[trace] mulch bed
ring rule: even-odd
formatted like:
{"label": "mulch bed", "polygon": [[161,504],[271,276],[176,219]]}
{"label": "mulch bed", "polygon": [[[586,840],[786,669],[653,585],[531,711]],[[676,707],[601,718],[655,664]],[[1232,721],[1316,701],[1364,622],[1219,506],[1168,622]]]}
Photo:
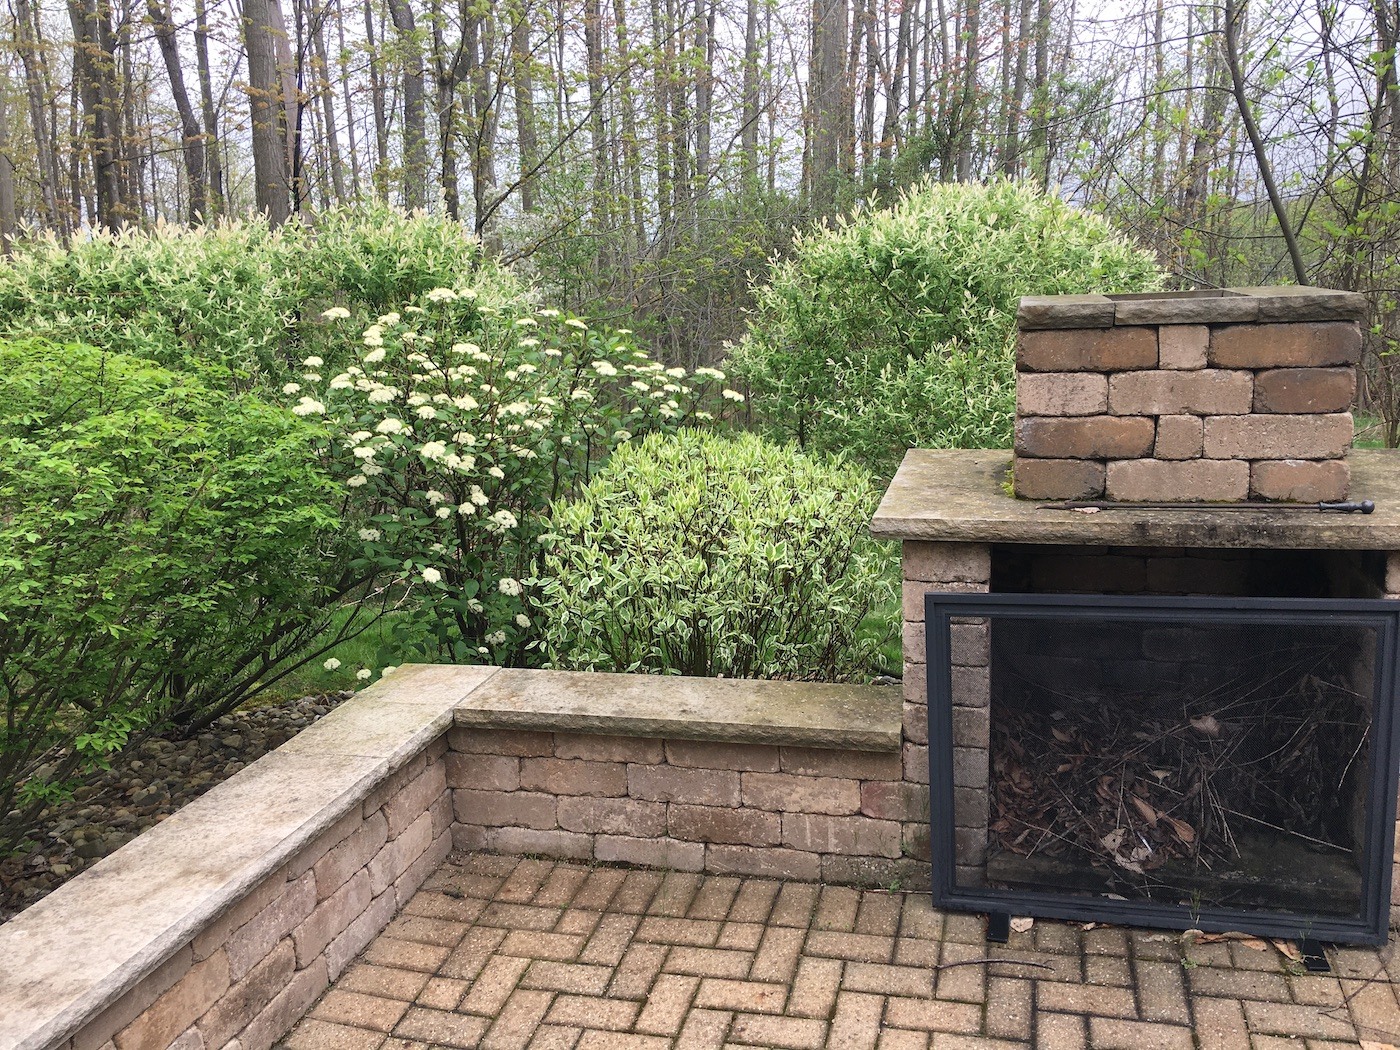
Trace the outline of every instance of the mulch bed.
{"label": "mulch bed", "polygon": [[0,859],[0,924],[7,920],[256,759],[284,743],[353,694],[342,692],[298,698],[234,712],[191,739],[158,738],[147,741],[114,760],[111,767],[77,790],[70,800],[45,810],[28,837],[36,845],[17,855]]}

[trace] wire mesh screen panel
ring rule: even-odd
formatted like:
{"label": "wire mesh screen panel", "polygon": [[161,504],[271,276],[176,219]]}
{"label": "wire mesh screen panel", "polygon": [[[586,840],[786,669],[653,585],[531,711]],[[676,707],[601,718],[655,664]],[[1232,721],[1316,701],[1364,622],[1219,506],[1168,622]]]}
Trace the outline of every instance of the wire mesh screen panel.
{"label": "wire mesh screen panel", "polygon": [[[1396,614],[1387,602],[934,594],[928,599],[931,772],[935,884],[945,905],[1063,917],[1360,941],[1384,939],[1396,791],[1392,711]],[[953,663],[959,630],[984,629],[990,658],[984,674],[970,675]]]}

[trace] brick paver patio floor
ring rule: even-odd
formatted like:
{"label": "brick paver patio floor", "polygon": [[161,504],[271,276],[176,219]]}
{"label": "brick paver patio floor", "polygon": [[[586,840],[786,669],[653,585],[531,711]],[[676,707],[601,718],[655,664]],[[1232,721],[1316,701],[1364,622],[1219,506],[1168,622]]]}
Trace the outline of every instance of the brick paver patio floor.
{"label": "brick paver patio floor", "polygon": [[1145,1050],[1199,1047],[1205,1050],[1320,1050],[1360,1045],[1375,1050],[1400,1043],[1399,965],[1386,950],[1341,949],[1331,953],[1333,976],[1308,975],[1279,952],[1230,941],[1184,947],[1176,934],[1040,922],[1005,946],[987,945],[980,918],[935,912],[926,894],[859,890],[802,883],[620,869],[485,855],[453,856],[284,1041],[285,1050],[424,1050],[428,1048],[717,1048],[722,1047],[983,1050],[1017,1047]]}

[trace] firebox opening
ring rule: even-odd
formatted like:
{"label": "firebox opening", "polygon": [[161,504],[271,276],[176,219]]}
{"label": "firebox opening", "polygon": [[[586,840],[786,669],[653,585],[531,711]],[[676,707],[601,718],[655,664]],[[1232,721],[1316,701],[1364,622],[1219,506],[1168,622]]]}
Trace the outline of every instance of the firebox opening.
{"label": "firebox opening", "polygon": [[1374,627],[1351,625],[1128,620],[1088,615],[1056,620],[1007,615],[991,617],[990,740],[985,885],[1211,908],[1281,910],[1354,918],[1362,912],[1376,641]]}

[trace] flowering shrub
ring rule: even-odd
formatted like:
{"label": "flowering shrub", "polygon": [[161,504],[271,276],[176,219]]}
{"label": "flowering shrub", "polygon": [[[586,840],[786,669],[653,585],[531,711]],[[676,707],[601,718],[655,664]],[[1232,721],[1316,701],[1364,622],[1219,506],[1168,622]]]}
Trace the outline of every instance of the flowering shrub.
{"label": "flowering shrub", "polygon": [[625,331],[607,334],[549,308],[531,312],[527,300],[472,288],[443,288],[357,332],[348,310],[333,308],[324,315],[358,343],[357,361],[332,374],[319,357],[307,358],[303,379],[284,388],[296,414],[325,417],[328,456],[351,494],[363,563],[381,579],[401,582],[403,614],[394,619],[399,646],[435,657],[512,664],[525,661],[535,633],[528,593],[537,574],[545,512],[555,501],[576,491],[614,450],[646,432],[715,418],[714,407],[739,398],[733,391],[720,391],[721,372],[667,369],[633,344]]}
{"label": "flowering shrub", "polygon": [[[330,612],[355,587],[346,556],[336,550],[335,486],[316,463],[317,428],[251,395],[231,399],[188,378],[122,355],[34,341],[0,344],[0,708],[0,853],[36,806],[140,733],[175,719],[191,727],[206,723],[336,641],[326,634]],[[336,616],[343,634],[357,629],[343,611]]]}
{"label": "flowering shrub", "polygon": [[925,184],[907,193],[890,209],[859,211],[851,218],[797,237],[791,258],[775,267],[770,284],[759,291],[749,333],[732,354],[732,368],[747,384],[754,411],[768,434],[811,448],[847,453],[888,476],[909,447],[1001,447],[1009,445],[1014,411],[1014,360],[1015,312],[1021,295],[1149,290],[1162,280],[1150,254],[1133,246],[1104,221],[1030,187],[1000,179],[987,184]]}
{"label": "flowering shrub", "polygon": [[328,306],[337,305],[371,317],[428,289],[451,284],[470,275],[479,287],[489,283],[518,292],[511,275],[483,261],[478,242],[459,225],[442,217],[408,216],[377,203],[322,214],[314,231],[293,222],[271,231],[261,219],[221,222],[207,227],[162,226],[113,234],[98,232],[65,246],[51,236],[24,243],[0,271],[0,333],[43,336],[58,341],[77,341],[156,362],[169,369],[198,372],[206,382],[226,387],[276,389],[293,376],[306,355],[327,356],[328,333],[319,315]]}
{"label": "flowering shrub", "polygon": [[895,551],[870,539],[867,526],[879,498],[871,477],[859,468],[821,454],[809,455],[747,435],[733,439],[689,429],[619,450],[579,496],[556,507],[545,551],[539,606],[550,664],[566,668],[733,677],[850,680],[878,670],[881,644],[894,628],[892,621],[867,631],[872,613],[892,606]]}

